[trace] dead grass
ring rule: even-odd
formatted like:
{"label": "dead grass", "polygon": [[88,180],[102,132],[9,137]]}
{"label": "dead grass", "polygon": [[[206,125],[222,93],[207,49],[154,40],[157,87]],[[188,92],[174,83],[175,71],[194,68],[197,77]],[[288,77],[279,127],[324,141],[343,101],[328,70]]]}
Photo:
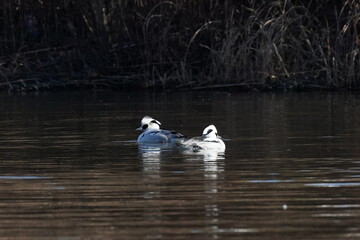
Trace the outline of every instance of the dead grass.
{"label": "dead grass", "polygon": [[18,90],[29,90],[62,86],[87,87],[159,87],[164,89],[242,86],[270,89],[292,89],[314,88],[337,89],[360,89],[360,61],[359,56],[360,34],[360,5],[357,0],[339,1],[295,1],[283,0],[261,1],[194,1],[175,0],[161,1],[148,0],[126,1],[115,0],[81,1],[33,1],[6,1],[0,7],[3,16],[0,20],[0,34],[2,41],[0,45],[0,87]]}

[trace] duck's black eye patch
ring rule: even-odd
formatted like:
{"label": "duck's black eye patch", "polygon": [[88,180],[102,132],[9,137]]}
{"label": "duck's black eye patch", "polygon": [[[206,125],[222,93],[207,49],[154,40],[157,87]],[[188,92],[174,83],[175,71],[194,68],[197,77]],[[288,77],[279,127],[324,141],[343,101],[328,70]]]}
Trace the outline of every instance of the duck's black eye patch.
{"label": "duck's black eye patch", "polygon": [[143,131],[144,130],[148,127],[148,124],[144,124],[142,127]]}
{"label": "duck's black eye patch", "polygon": [[214,130],[211,129],[210,128],[207,132],[208,135],[210,133]]}

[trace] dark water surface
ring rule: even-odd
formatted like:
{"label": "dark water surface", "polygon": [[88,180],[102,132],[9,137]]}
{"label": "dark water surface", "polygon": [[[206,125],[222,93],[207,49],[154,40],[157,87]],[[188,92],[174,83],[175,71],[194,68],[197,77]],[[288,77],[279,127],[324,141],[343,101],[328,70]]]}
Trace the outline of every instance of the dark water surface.
{"label": "dark water surface", "polygon": [[[63,240],[82,239],[360,239],[360,93],[240,93],[236,94],[218,93],[185,93],[159,94],[103,91],[99,92],[50,93],[21,95],[0,94],[0,235],[2,239],[59,239]],[[223,154],[189,154],[170,147],[145,149],[139,149],[136,141],[140,119],[145,115],[150,115],[162,122],[163,127],[177,130],[190,137],[200,135],[205,127],[211,123],[216,125],[221,136],[226,139],[227,151]]]}

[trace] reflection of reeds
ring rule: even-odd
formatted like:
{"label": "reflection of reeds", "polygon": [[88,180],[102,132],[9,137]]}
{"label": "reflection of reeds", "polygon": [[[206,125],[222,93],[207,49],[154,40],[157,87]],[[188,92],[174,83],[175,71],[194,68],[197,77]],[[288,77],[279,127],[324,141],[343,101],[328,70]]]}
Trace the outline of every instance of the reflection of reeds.
{"label": "reflection of reeds", "polygon": [[34,1],[8,1],[1,6],[0,31],[1,40],[0,49],[0,87],[19,89],[32,89],[61,86],[101,86],[108,87],[131,86],[172,88],[182,87],[237,86],[268,88],[299,88],[308,87],[331,88],[359,88],[360,64],[359,55],[360,35],[359,31],[360,5],[357,0],[339,1],[334,5],[333,1],[286,1],[282,0],[262,1],[218,1],[212,0],[207,2],[178,0],[158,1],[148,0],[126,1],[115,0],[83,1]]}

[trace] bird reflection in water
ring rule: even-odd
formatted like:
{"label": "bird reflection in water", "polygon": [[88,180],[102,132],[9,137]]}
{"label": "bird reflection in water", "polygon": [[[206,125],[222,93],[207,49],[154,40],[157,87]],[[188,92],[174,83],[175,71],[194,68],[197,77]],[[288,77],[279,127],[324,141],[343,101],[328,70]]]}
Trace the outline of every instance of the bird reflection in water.
{"label": "bird reflection in water", "polygon": [[[143,183],[146,189],[143,193],[144,205],[143,218],[150,221],[154,224],[161,224],[163,220],[168,218],[169,210],[167,206],[162,205],[164,202],[162,197],[169,198],[167,191],[174,192],[167,187],[167,178],[160,177],[164,174],[173,176],[172,180],[178,179],[179,189],[184,189],[180,182],[184,180],[185,175],[196,170],[194,177],[200,179],[203,185],[203,190],[197,194],[202,203],[199,207],[203,211],[203,215],[208,225],[204,229],[199,229],[208,235],[209,240],[218,238],[219,228],[220,211],[218,203],[219,186],[222,182],[225,163],[225,153],[212,150],[207,150],[195,151],[179,149],[169,145],[156,145],[154,144],[148,145],[141,144],[139,147],[139,155],[142,161]],[[156,237],[158,233],[156,231],[148,233],[147,237]],[[173,169],[175,167],[177,172],[170,172],[165,170],[169,167]],[[181,199],[176,199],[176,201],[182,201],[186,205],[187,200]],[[172,212],[177,210],[171,207]],[[176,217],[176,212],[172,214]],[[193,194],[189,193],[184,192],[184,194]],[[171,158],[175,161],[170,161]]]}
{"label": "bird reflection in water", "polygon": [[[168,146],[165,144],[139,144],[138,148],[139,150],[139,155],[142,160],[143,182],[143,197],[144,201],[143,210],[142,216],[144,220],[156,224],[160,225],[163,217],[161,205],[157,204],[157,202],[161,196],[161,188],[162,184],[161,177],[161,156],[164,151],[168,151]],[[161,238],[161,234],[153,229],[151,229],[146,235],[147,238],[152,238],[156,239]]]}
{"label": "bird reflection in water", "polygon": [[204,232],[209,234],[209,239],[217,239],[219,231],[219,216],[220,212],[218,204],[218,196],[219,184],[223,178],[224,167],[225,163],[225,156],[224,152],[220,152],[215,150],[203,150],[201,151],[183,151],[183,153],[189,157],[187,161],[203,161],[204,165],[203,167],[204,175],[204,188],[205,202],[204,207],[206,220],[208,225]]}

